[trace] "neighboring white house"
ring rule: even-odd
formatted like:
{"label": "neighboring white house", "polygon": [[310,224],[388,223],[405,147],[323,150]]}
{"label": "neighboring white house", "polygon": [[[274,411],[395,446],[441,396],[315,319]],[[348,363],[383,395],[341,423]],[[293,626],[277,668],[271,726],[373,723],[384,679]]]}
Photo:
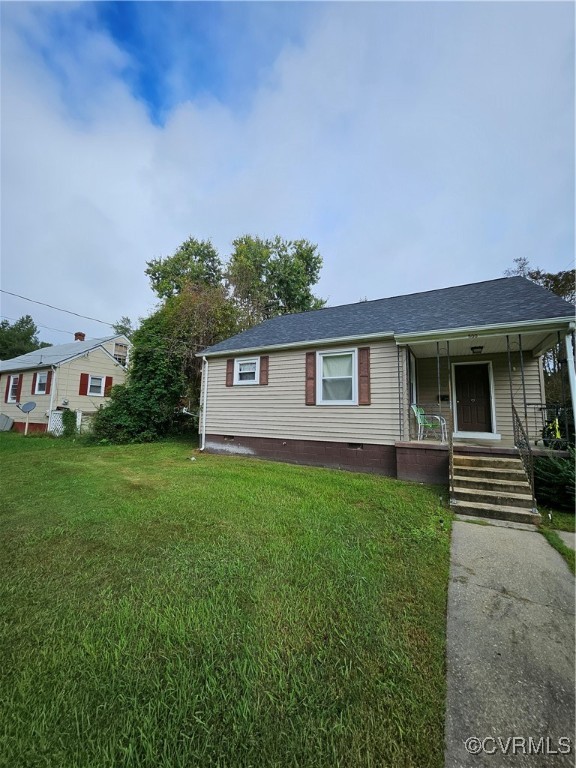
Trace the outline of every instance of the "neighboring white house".
{"label": "neighboring white house", "polygon": [[27,416],[19,407],[33,401],[37,406],[28,414],[29,431],[40,432],[50,431],[59,434],[62,427],[62,412],[67,409],[76,411],[79,427],[107,401],[111,386],[125,383],[130,342],[123,334],[85,341],[84,333],[76,333],[74,342],[40,349],[0,363],[0,412],[14,420],[14,429],[24,432]]}

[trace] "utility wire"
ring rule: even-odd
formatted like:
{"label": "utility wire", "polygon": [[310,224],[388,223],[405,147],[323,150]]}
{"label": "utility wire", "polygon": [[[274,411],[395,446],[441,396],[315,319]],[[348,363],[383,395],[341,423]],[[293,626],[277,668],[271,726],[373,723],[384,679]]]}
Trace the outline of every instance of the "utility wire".
{"label": "utility wire", "polygon": [[[34,322],[34,323],[38,328],[42,328],[50,330],[57,332],[73,335],[74,331],[65,331],[61,329],[57,329]],[[0,315],[3,319],[12,321],[17,322],[20,318],[14,318],[3,315]]]}
{"label": "utility wire", "polygon": [[34,303],[41,305],[82,318],[86,319],[106,325],[112,328],[114,324],[110,323],[91,317],[82,315],[71,311],[56,307],[47,303],[38,301],[1,289],[0,288],[0,292]]}

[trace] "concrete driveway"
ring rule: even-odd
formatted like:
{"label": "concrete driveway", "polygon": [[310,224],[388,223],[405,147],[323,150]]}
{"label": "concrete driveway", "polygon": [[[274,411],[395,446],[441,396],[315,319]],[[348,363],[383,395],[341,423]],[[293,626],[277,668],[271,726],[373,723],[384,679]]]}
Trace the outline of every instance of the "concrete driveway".
{"label": "concrete driveway", "polygon": [[575,581],[565,562],[538,532],[455,521],[453,528],[450,581],[448,599],[447,656],[446,768],[500,768],[504,766],[574,766],[575,667],[574,662]]}

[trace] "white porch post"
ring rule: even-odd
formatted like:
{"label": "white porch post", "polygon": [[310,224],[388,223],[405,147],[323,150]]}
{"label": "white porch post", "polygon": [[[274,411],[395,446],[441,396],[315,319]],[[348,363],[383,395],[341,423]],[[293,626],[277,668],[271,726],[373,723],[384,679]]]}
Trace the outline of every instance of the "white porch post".
{"label": "white porch post", "polygon": [[575,364],[572,342],[574,331],[572,331],[565,336],[565,341],[567,364],[569,384],[573,411],[576,410],[576,387]]}

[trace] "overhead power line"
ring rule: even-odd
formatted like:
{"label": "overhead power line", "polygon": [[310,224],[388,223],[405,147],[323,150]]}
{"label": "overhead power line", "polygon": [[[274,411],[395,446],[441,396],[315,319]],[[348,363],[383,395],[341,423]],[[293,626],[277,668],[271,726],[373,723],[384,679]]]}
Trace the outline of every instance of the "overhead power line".
{"label": "overhead power line", "polygon": [[[34,322],[35,326],[57,332],[73,335],[74,331],[66,331],[61,329],[57,329]],[[14,318],[3,315],[0,315],[3,319],[16,322],[22,318]]]}
{"label": "overhead power line", "polygon": [[82,315],[68,310],[57,307],[47,303],[35,300],[1,289],[0,288],[0,292],[37,304],[51,308],[55,310],[67,313],[81,318],[86,319],[106,325],[112,328],[114,324],[91,317]]}

